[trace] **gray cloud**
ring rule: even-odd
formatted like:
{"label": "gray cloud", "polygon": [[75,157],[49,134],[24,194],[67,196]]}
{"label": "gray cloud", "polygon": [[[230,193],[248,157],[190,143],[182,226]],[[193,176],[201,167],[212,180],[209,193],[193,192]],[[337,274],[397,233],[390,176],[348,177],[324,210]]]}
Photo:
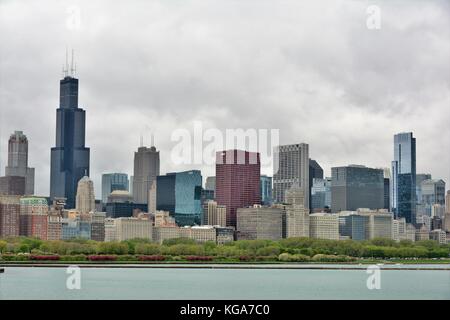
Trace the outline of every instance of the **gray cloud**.
{"label": "gray cloud", "polygon": [[[140,133],[148,144],[151,131],[155,133],[157,146],[161,151],[161,172],[198,168],[206,175],[214,174],[214,167],[177,166],[170,161],[171,133],[178,128],[192,129],[192,120],[203,120],[205,127],[230,128],[280,128],[281,143],[306,142],[310,144],[311,157],[317,159],[329,175],[331,166],[354,163],[377,167],[389,167],[393,156],[393,133],[412,130],[417,138],[418,172],[428,172],[450,183],[450,125],[450,7],[446,1],[290,1],[249,0],[136,1],[113,4],[107,0],[81,1],[42,0],[38,2],[2,0],[0,4],[0,146],[2,171],[5,164],[8,135],[15,130],[24,130],[30,141],[30,165],[36,167],[37,193],[48,195],[50,150],[54,143],[56,109],[58,105],[58,86],[66,46],[75,48],[80,84],[80,106],[87,110],[87,144],[91,149],[91,167],[97,195],[100,191],[100,174],[109,171],[132,172],[133,151],[138,147]],[[368,30],[366,26],[366,9],[369,4],[380,5],[382,22],[380,30]],[[74,31],[66,28],[67,8],[74,5],[81,9],[81,28]]]}

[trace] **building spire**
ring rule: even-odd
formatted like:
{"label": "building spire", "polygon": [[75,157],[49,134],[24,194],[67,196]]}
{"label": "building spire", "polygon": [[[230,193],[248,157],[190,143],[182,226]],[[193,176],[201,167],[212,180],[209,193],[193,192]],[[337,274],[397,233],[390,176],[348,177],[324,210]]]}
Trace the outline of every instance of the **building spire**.
{"label": "building spire", "polygon": [[63,76],[66,77],[70,74],[67,73],[69,73],[68,58],[68,50],[66,46],[65,59],[65,65],[63,67]]}
{"label": "building spire", "polygon": [[70,73],[71,77],[74,77],[75,75],[76,68],[76,64],[74,64],[74,49],[72,49],[71,64]]}

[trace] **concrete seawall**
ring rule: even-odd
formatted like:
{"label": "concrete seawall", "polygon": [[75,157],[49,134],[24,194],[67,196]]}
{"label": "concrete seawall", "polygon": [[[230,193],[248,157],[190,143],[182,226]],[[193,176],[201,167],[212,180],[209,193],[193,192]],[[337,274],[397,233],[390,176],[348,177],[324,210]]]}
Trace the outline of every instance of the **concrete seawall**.
{"label": "concrete seawall", "polygon": [[[0,265],[3,267],[31,267],[64,268],[75,265],[84,268],[149,268],[147,269],[158,268],[187,269],[273,269],[296,270],[366,270],[369,265],[326,265],[290,264],[136,264],[92,263],[81,263],[35,263],[31,264],[11,263]],[[450,271],[450,265],[441,265],[437,266],[427,265],[377,265],[383,270],[418,270],[441,271]]]}

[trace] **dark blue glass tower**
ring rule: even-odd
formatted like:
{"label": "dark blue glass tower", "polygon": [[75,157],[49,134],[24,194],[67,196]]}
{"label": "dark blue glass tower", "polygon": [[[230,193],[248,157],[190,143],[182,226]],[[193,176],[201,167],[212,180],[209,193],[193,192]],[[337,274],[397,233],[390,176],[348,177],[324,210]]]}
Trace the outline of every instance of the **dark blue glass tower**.
{"label": "dark blue glass tower", "polygon": [[51,199],[63,197],[66,198],[66,208],[75,208],[75,200],[78,181],[85,175],[89,175],[89,169],[90,149],[85,147],[85,110],[78,108],[78,80],[72,76],[66,75],[60,82],[60,106],[57,110],[56,129],[56,145],[51,150],[51,168],[50,195]]}
{"label": "dark blue glass tower", "polygon": [[392,175],[391,198],[391,202],[392,210],[397,218],[405,218],[406,222],[414,224],[416,223],[416,139],[414,138],[412,133],[400,133],[394,136],[394,160],[392,163]]}

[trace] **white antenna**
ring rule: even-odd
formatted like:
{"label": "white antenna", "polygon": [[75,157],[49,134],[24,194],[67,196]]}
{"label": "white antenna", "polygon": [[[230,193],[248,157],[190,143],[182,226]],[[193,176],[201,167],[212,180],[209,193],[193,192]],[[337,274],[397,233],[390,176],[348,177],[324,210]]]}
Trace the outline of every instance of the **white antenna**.
{"label": "white antenna", "polygon": [[154,135],[155,134],[151,133],[151,146],[154,146]]}
{"label": "white antenna", "polygon": [[68,67],[68,50],[66,46],[66,55],[65,64],[65,68],[63,68],[63,72],[65,78],[66,77],[68,76],[69,65]]}
{"label": "white antenna", "polygon": [[70,73],[73,78],[75,74],[74,61],[74,49],[72,49],[71,65]]}
{"label": "white antenna", "polygon": [[143,147],[143,136],[141,133],[140,138],[140,147]]}

